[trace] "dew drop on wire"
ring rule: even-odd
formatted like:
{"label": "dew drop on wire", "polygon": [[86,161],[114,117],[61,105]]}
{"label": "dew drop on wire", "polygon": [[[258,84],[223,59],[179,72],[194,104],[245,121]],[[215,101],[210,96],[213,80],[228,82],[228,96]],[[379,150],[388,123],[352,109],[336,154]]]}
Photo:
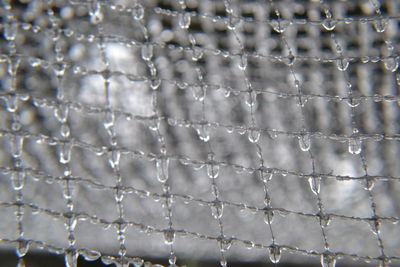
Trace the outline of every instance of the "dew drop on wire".
{"label": "dew drop on wire", "polygon": [[305,152],[310,150],[311,144],[311,140],[310,135],[306,133],[307,134],[301,134],[303,135],[299,136],[299,141],[298,139],[300,149]]}
{"label": "dew drop on wire", "polygon": [[141,56],[144,61],[150,61],[152,59],[153,55],[153,51],[154,49],[152,44],[148,43],[149,44],[144,44],[141,48]]}
{"label": "dew drop on wire", "polygon": [[272,223],[274,218],[274,214],[273,210],[267,208],[264,212],[264,221],[266,224],[270,224]]}
{"label": "dew drop on wire", "polygon": [[138,3],[135,3],[133,7],[132,8],[132,15],[133,19],[138,20],[139,20],[143,19],[144,15],[144,9],[142,5]]}
{"label": "dew drop on wire", "polygon": [[16,135],[15,137],[14,135],[12,146],[12,155],[14,158],[18,158],[21,157],[23,150],[24,140],[25,140],[24,136],[22,136]]}
{"label": "dew drop on wire", "polygon": [[321,266],[324,267],[335,267],[336,263],[336,258],[331,255],[327,254],[322,254],[321,257]]}
{"label": "dew drop on wire", "polygon": [[201,102],[204,101],[205,96],[206,92],[204,86],[200,85],[196,85],[192,86],[192,92],[194,99]]}
{"label": "dew drop on wire", "polygon": [[223,203],[221,201],[217,200],[213,202],[211,206],[211,212],[214,219],[218,219],[222,218],[223,212]]}
{"label": "dew drop on wire", "polygon": [[203,54],[203,49],[199,47],[195,46],[193,46],[192,49],[191,54],[192,52],[192,59],[193,61],[197,61],[202,58]]}
{"label": "dew drop on wire", "polygon": [[191,21],[191,14],[187,12],[183,12],[178,15],[179,25],[181,29],[188,29],[190,25]]}
{"label": "dew drop on wire", "polygon": [[239,64],[238,65],[241,70],[245,70],[247,67],[248,62],[247,55],[244,53],[243,52],[240,56]]}
{"label": "dew drop on wire", "polygon": [[202,125],[198,125],[194,126],[195,129],[198,135],[200,140],[204,142],[208,142],[210,138],[210,126],[207,124],[200,124]]}
{"label": "dew drop on wire", "polygon": [[392,57],[384,59],[384,65],[387,70],[391,72],[395,72],[398,68],[399,62],[398,64],[398,60],[397,58],[393,58]]}
{"label": "dew drop on wire", "polygon": [[250,128],[248,131],[248,138],[251,143],[257,143],[259,141],[260,135],[261,133],[259,129],[255,128]]}
{"label": "dew drop on wire", "polygon": [[169,176],[168,170],[169,166],[169,158],[162,158],[164,157],[156,159],[156,166],[157,178],[160,183],[164,183],[168,180]]}
{"label": "dew drop on wire", "polygon": [[338,70],[342,71],[346,71],[349,65],[349,60],[345,58],[341,58],[337,60],[337,66]]}
{"label": "dew drop on wire", "polygon": [[281,248],[276,246],[273,246],[269,248],[269,257],[272,263],[279,263],[279,262],[281,258]]}
{"label": "dew drop on wire", "polygon": [[114,149],[108,153],[109,163],[112,169],[116,168],[119,165],[120,161],[121,152],[119,150],[115,149]]}
{"label": "dew drop on wire", "polygon": [[68,138],[70,135],[70,129],[68,125],[66,124],[62,124],[60,128],[60,136],[64,138]]}
{"label": "dew drop on wire", "polygon": [[352,154],[356,155],[361,153],[362,149],[362,144],[360,139],[355,137],[353,137],[349,139],[348,144],[348,151]]}
{"label": "dew drop on wire", "polygon": [[17,171],[15,171],[11,172],[11,181],[13,189],[17,191],[21,190],[24,188],[26,177],[25,171],[21,170]]}
{"label": "dew drop on wire", "polygon": [[387,21],[384,19],[378,19],[373,21],[373,25],[375,29],[378,33],[381,33],[385,31],[387,27]]}
{"label": "dew drop on wire", "polygon": [[219,173],[219,168],[220,168],[214,160],[214,155],[213,153],[209,153],[208,155],[207,170],[207,174],[210,179],[213,179],[218,177]]}
{"label": "dew drop on wire", "polygon": [[323,227],[325,227],[329,226],[330,222],[331,224],[331,219],[332,219],[330,215],[326,214],[321,214],[319,217],[320,222]]}
{"label": "dew drop on wire", "polygon": [[70,162],[71,156],[71,151],[72,147],[70,143],[66,142],[60,146],[59,158],[59,162],[63,164],[66,164]]}
{"label": "dew drop on wire", "polygon": [[325,30],[330,31],[334,30],[336,26],[336,21],[330,18],[326,18],[328,19],[323,20],[322,25],[323,26]]}
{"label": "dew drop on wire", "polygon": [[316,195],[318,195],[320,192],[320,182],[321,184],[320,178],[316,177],[310,177],[308,180],[311,191]]}
{"label": "dew drop on wire", "polygon": [[90,261],[94,261],[100,258],[101,254],[97,251],[86,249],[81,249],[80,251],[80,255],[82,255],[85,260]]}
{"label": "dew drop on wire", "polygon": [[18,243],[16,252],[19,258],[20,257],[24,257],[27,253],[29,249],[29,241],[25,240],[20,240]]}
{"label": "dew drop on wire", "polygon": [[164,243],[167,245],[172,245],[174,243],[175,239],[175,234],[174,230],[170,229],[164,231]]}
{"label": "dew drop on wire", "polygon": [[65,261],[66,267],[78,267],[77,262],[79,254],[73,249],[67,249],[69,250],[65,251]]}
{"label": "dew drop on wire", "polygon": [[249,107],[253,107],[254,106],[256,102],[257,94],[252,90],[250,91],[249,92],[245,94],[245,102]]}
{"label": "dew drop on wire", "polygon": [[92,2],[89,8],[89,10],[90,20],[92,24],[98,24],[103,21],[104,16],[102,12],[100,3],[96,2]]}

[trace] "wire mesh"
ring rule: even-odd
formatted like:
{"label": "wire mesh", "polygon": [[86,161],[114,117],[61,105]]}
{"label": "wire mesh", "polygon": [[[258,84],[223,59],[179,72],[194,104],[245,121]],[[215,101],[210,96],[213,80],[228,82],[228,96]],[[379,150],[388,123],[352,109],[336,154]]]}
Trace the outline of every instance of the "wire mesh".
{"label": "wire mesh", "polygon": [[111,1],[3,0],[0,8],[3,34],[0,50],[1,103],[0,116],[0,215],[0,246],[4,249],[15,249],[19,266],[24,266],[24,256],[31,251],[39,250],[64,255],[66,267],[77,266],[78,257],[121,266],[152,266],[145,258],[165,257],[173,267],[183,258],[215,260],[223,267],[230,261],[321,262],[321,266],[335,266],[336,262],[394,266],[400,262],[399,225],[400,218],[399,111],[399,2],[395,0],[380,1],[268,0],[264,1],[206,0],[115,0]]}

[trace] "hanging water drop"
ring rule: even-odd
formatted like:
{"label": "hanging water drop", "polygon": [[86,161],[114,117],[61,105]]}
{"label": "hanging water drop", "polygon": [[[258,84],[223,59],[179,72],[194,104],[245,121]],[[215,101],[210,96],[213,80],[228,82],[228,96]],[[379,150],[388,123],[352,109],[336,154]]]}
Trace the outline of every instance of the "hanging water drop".
{"label": "hanging water drop", "polygon": [[179,25],[181,28],[182,29],[188,29],[190,25],[191,21],[191,14],[187,12],[183,12],[178,15]]}
{"label": "hanging water drop", "polygon": [[59,155],[59,162],[62,164],[66,164],[70,162],[71,157],[71,153],[72,147],[70,143],[69,142],[65,142],[61,145]]}
{"label": "hanging water drop", "polygon": [[100,3],[96,2],[92,2],[89,8],[89,10],[90,20],[92,24],[98,24],[102,21],[104,16],[101,10],[101,6]]}
{"label": "hanging water drop", "polygon": [[321,255],[321,266],[324,267],[335,267],[336,263],[336,258],[329,254],[325,253]]}
{"label": "hanging water drop", "polygon": [[132,8],[132,16],[135,20],[139,20],[143,19],[144,15],[144,9],[142,5],[138,3],[135,3],[133,7]]}
{"label": "hanging water drop", "polygon": [[311,144],[311,139],[309,134],[307,133],[303,134],[302,133],[299,137],[299,146],[301,150],[305,152],[310,150]]}
{"label": "hanging water drop", "polygon": [[141,56],[144,61],[150,61],[152,59],[153,55],[153,51],[154,49],[152,44],[150,43],[146,43],[148,44],[144,44],[141,48]]}
{"label": "hanging water drop", "polygon": [[176,263],[177,258],[175,254],[171,253],[171,255],[170,255],[168,260],[169,264],[173,265],[177,264]]}
{"label": "hanging water drop", "polygon": [[239,65],[238,64],[239,68],[239,69],[244,70],[247,68],[248,60],[247,58],[247,54],[243,52],[240,56]]}
{"label": "hanging water drop", "polygon": [[6,107],[7,111],[13,113],[17,111],[18,107],[18,97],[14,94],[7,96],[4,98],[6,102]]}
{"label": "hanging water drop", "polygon": [[220,263],[221,267],[227,267],[227,261],[224,259],[220,261]]}
{"label": "hanging water drop", "polygon": [[157,178],[159,182],[164,183],[168,180],[169,176],[168,170],[169,166],[169,158],[165,158],[164,157],[156,159],[156,164]]}
{"label": "hanging water drop", "polygon": [[3,32],[4,38],[8,41],[14,41],[16,39],[17,31],[17,24],[14,22],[9,22],[11,23],[7,23],[4,25]]}
{"label": "hanging water drop", "polygon": [[355,137],[354,138],[350,138],[348,141],[348,150],[351,154],[356,155],[356,154],[360,154],[362,149],[362,144],[360,139]]}
{"label": "hanging water drop", "polygon": [[62,124],[60,130],[60,136],[64,138],[68,138],[70,135],[70,129],[68,125],[66,124]]}
{"label": "hanging water drop", "polygon": [[336,21],[330,18],[325,19],[322,23],[322,27],[323,26],[325,30],[330,31],[334,30],[336,26]]}
{"label": "hanging water drop", "polygon": [[105,119],[103,124],[106,129],[107,130],[113,127],[114,126],[115,118],[114,112],[110,111],[112,110],[107,110],[105,113]]}
{"label": "hanging water drop", "polygon": [[330,226],[329,225],[331,222],[331,216],[327,214],[321,214],[319,217],[321,226],[324,227]]}
{"label": "hanging water drop", "polygon": [[399,62],[398,64],[398,59],[396,58],[391,57],[389,58],[384,59],[384,65],[387,70],[391,72],[395,72],[398,68]]}
{"label": "hanging water drop", "polygon": [[286,29],[288,25],[288,23],[280,20],[272,20],[270,24],[274,30],[278,33],[283,33]]}
{"label": "hanging water drop", "polygon": [[285,62],[288,66],[293,66],[296,60],[296,58],[290,50],[288,57],[287,55]]}
{"label": "hanging water drop", "polygon": [[367,190],[371,191],[373,188],[375,184],[375,180],[371,178],[370,178],[366,180],[366,183],[365,190]]}
{"label": "hanging water drop", "polygon": [[223,203],[221,201],[217,200],[215,200],[211,206],[211,212],[213,217],[218,220],[218,219],[222,218],[223,212]]}
{"label": "hanging water drop", "polygon": [[252,90],[250,90],[247,94],[246,92],[245,98],[245,102],[249,107],[253,107],[256,103],[257,94]]}
{"label": "hanging water drop", "polygon": [[240,21],[240,19],[238,17],[234,16],[229,16],[229,18],[227,20],[227,28],[230,30],[235,30]]}
{"label": "hanging water drop", "polygon": [[214,155],[213,153],[209,153],[208,155],[207,170],[207,174],[210,179],[214,179],[218,177],[219,173],[219,167],[215,161],[214,160]]}
{"label": "hanging water drop", "polygon": [[57,62],[53,64],[52,67],[55,74],[55,75],[59,77],[64,75],[67,69],[67,65],[65,63],[61,62]]}
{"label": "hanging water drop", "polygon": [[97,251],[86,249],[81,249],[79,252],[81,253],[79,254],[83,256],[85,260],[90,261],[94,261],[100,258],[101,254]]}
{"label": "hanging water drop", "polygon": [[19,258],[18,260],[17,267],[26,267],[25,262],[23,258]]}
{"label": "hanging water drop", "polygon": [[197,61],[202,58],[203,54],[203,50],[202,48],[197,46],[193,46],[192,49],[192,59],[193,61]]}
{"label": "hanging water drop", "polygon": [[194,126],[195,129],[198,135],[200,140],[204,142],[208,142],[210,138],[210,126],[206,123],[202,123],[204,124]]}
{"label": "hanging water drop", "polygon": [[13,171],[11,174],[11,181],[13,189],[17,191],[21,190],[24,188],[26,177],[25,171],[24,170],[20,170],[18,171]]}
{"label": "hanging water drop", "polygon": [[269,257],[272,263],[279,263],[279,262],[281,258],[281,248],[277,246],[274,245],[269,248]]}
{"label": "hanging water drop", "polygon": [[361,99],[359,98],[355,98],[351,96],[350,96],[347,101],[348,106],[353,108],[359,106],[359,105],[361,101]]}
{"label": "hanging water drop", "polygon": [[61,104],[61,105],[54,110],[54,115],[59,122],[62,123],[66,123],[68,117],[69,111],[69,107],[66,105]]}
{"label": "hanging water drop", "polygon": [[173,229],[169,229],[164,231],[164,243],[167,245],[172,245],[174,243],[175,239],[175,233]]}
{"label": "hanging water drop", "polygon": [[231,239],[227,239],[224,237],[220,237],[220,242],[221,252],[225,252],[229,250],[232,244],[232,240]]}
{"label": "hanging water drop", "polygon": [[257,143],[259,141],[260,135],[261,133],[259,129],[253,127],[248,130],[248,138],[251,143]]}
{"label": "hanging water drop", "polygon": [[25,240],[21,240],[18,242],[18,246],[16,252],[16,253],[18,256],[19,257],[24,257],[27,253],[29,249],[29,241]]}
{"label": "hanging water drop", "polygon": [[196,85],[192,86],[192,91],[194,99],[201,102],[205,100],[204,99],[206,94],[205,86],[201,85]]}
{"label": "hanging water drop", "polygon": [[120,152],[117,148],[112,148],[108,155],[109,159],[109,163],[112,169],[113,167],[113,169],[117,168],[118,165],[119,167],[121,153]]}
{"label": "hanging water drop", "polygon": [[320,182],[321,184],[320,178],[316,177],[310,177],[308,180],[310,187],[311,191],[316,195],[318,195],[320,192]]}
{"label": "hanging water drop", "polygon": [[349,65],[349,62],[347,58],[341,57],[343,58],[338,59],[337,62],[337,66],[340,71],[346,71]]}
{"label": "hanging water drop", "polygon": [[23,147],[24,141],[25,140],[24,136],[21,136],[17,135],[13,138],[14,140],[12,141],[14,141],[12,145],[12,155],[14,158],[18,158],[21,157],[23,151]]}
{"label": "hanging water drop", "polygon": [[271,224],[273,222],[274,214],[273,210],[272,210],[269,208],[265,208],[264,215],[264,222],[267,224]]}
{"label": "hanging water drop", "polygon": [[75,249],[71,247],[65,251],[65,261],[66,267],[77,267],[77,262],[79,254],[75,251]]}
{"label": "hanging water drop", "polygon": [[376,31],[380,33],[384,32],[386,30],[387,24],[387,20],[383,19],[376,19],[378,20],[374,20],[373,24]]}

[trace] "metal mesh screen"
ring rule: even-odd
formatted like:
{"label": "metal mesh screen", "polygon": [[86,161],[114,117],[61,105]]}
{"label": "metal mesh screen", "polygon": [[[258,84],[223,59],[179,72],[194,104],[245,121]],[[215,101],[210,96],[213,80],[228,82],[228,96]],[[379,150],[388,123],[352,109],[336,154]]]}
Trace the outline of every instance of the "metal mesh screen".
{"label": "metal mesh screen", "polygon": [[399,49],[399,1],[251,0],[247,1],[225,0],[115,0],[111,1],[3,0],[0,10],[2,35],[0,51],[1,102],[0,111],[0,245],[2,249],[15,249],[20,266],[24,266],[24,255],[39,250],[64,255],[66,266],[76,266],[78,256],[120,266],[152,266],[145,258],[168,257],[171,267],[180,264],[180,258],[211,259],[226,267],[230,260],[273,262],[321,262],[322,266],[335,266],[336,262],[395,266],[400,264],[400,216]]}

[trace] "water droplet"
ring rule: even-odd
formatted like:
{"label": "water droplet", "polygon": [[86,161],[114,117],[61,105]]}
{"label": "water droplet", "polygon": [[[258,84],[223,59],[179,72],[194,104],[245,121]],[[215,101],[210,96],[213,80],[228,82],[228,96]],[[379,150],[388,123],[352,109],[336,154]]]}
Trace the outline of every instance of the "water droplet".
{"label": "water droplet", "polygon": [[321,266],[324,267],[335,267],[336,263],[336,259],[332,255],[325,253],[321,255]]}
{"label": "water droplet", "polygon": [[188,29],[190,25],[191,21],[191,14],[187,12],[183,12],[185,13],[181,13],[178,15],[179,25],[181,28],[182,29]]}
{"label": "water droplet", "polygon": [[68,117],[69,111],[69,107],[66,105],[59,105],[54,111],[54,115],[59,122],[62,123],[66,123]]}
{"label": "water droplet", "polygon": [[77,267],[77,262],[79,254],[76,252],[74,248],[70,248],[65,251],[65,259],[66,267]]}
{"label": "water droplet", "polygon": [[132,8],[132,15],[135,20],[139,20],[143,19],[144,15],[144,9],[142,5],[138,3],[135,3],[133,7]]}
{"label": "water droplet", "polygon": [[54,72],[56,76],[63,76],[65,73],[67,69],[67,64],[66,64],[62,62],[57,62],[52,65],[52,67]]}
{"label": "water droplet", "polygon": [[384,32],[386,30],[387,24],[387,20],[383,19],[376,19],[378,20],[374,20],[373,24],[376,31],[380,33]]}
{"label": "water droplet", "polygon": [[353,107],[355,107],[359,106],[359,105],[361,101],[361,99],[359,98],[355,98],[351,96],[350,96],[347,101],[348,106]]}
{"label": "water droplet", "polygon": [[255,244],[251,241],[245,241],[243,242],[245,245],[246,249],[250,249],[249,250],[254,248],[255,246]]}
{"label": "water droplet", "polygon": [[142,59],[146,61],[150,61],[152,59],[153,55],[153,51],[154,49],[152,44],[148,43],[149,44],[144,44],[141,48],[141,55]]}
{"label": "water droplet", "polygon": [[228,251],[230,248],[232,244],[232,240],[231,239],[227,239],[224,237],[220,237],[220,241],[221,251],[224,252]]}
{"label": "water droplet", "polygon": [[205,100],[204,99],[206,94],[205,86],[201,85],[195,85],[191,87],[194,99],[201,102]]}
{"label": "water droplet", "polygon": [[16,39],[17,31],[17,24],[13,22],[8,23],[4,24],[3,32],[4,38],[8,41],[14,41]]}
{"label": "water droplet", "polygon": [[362,149],[361,139],[355,137],[354,138],[350,138],[348,141],[348,151],[352,154],[360,154]]}
{"label": "water droplet", "polygon": [[71,157],[71,153],[72,147],[70,143],[68,142],[64,142],[60,147],[59,158],[59,162],[62,164],[66,164],[70,162]]}
{"label": "water droplet", "polygon": [[240,58],[239,65],[238,65],[241,70],[245,70],[247,67],[248,62],[247,55],[247,54],[243,52],[240,56]]}
{"label": "water droplet", "polygon": [[306,134],[302,134],[298,137],[299,139],[299,145],[301,150],[305,152],[310,150],[311,144],[311,139],[309,134],[305,133]]}
{"label": "water droplet", "polygon": [[311,191],[316,195],[318,195],[320,192],[320,184],[321,182],[319,177],[310,177],[308,180],[310,187]]}
{"label": "water droplet", "polygon": [[31,57],[29,60],[29,62],[30,66],[34,67],[38,67],[40,66],[42,62],[41,59]]}
{"label": "water droplet", "polygon": [[11,76],[15,76],[17,72],[19,65],[21,61],[21,59],[19,58],[14,58],[14,60],[10,60],[10,62],[9,62],[7,70],[9,75]]}
{"label": "water droplet", "polygon": [[269,257],[272,263],[279,263],[279,262],[281,258],[281,248],[277,246],[274,245],[269,248]]}
{"label": "water droplet", "polygon": [[193,46],[192,49],[192,59],[193,61],[197,61],[202,58],[203,54],[203,50],[202,48],[197,46]]}
{"label": "water droplet", "polygon": [[372,190],[375,184],[375,180],[371,178],[370,178],[366,180],[366,184],[365,189],[370,191],[371,190]]}
{"label": "water droplet", "polygon": [[70,135],[70,129],[68,125],[66,124],[62,124],[60,130],[60,136],[64,138],[68,138]]}
{"label": "water droplet", "polygon": [[104,126],[107,130],[113,127],[114,125],[115,120],[115,116],[114,112],[110,111],[112,110],[107,110],[105,113],[105,119],[103,124]]}
{"label": "water droplet", "polygon": [[213,153],[209,153],[208,155],[207,170],[207,174],[210,179],[214,179],[218,177],[219,173],[219,168],[220,168],[214,160],[214,155]]}
{"label": "water droplet", "polygon": [[264,222],[267,224],[271,224],[273,222],[274,214],[273,210],[269,209],[270,208],[265,208],[264,215]]}
{"label": "water droplet", "polygon": [[280,20],[272,20],[270,23],[270,24],[275,31],[279,33],[283,33],[286,29],[288,25],[288,23]]}
{"label": "water droplet", "polygon": [[278,131],[275,129],[271,129],[273,130],[269,131],[269,136],[270,134],[271,139],[276,139],[278,136]]}
{"label": "water droplet", "polygon": [[155,78],[151,80],[150,85],[150,86],[152,90],[156,90],[160,87],[161,83],[161,79]]}
{"label": "water droplet", "polygon": [[25,240],[21,240],[18,242],[18,246],[16,252],[19,258],[20,257],[24,257],[27,253],[29,249],[29,241]]}
{"label": "water droplet", "polygon": [[217,200],[215,200],[211,206],[211,212],[214,219],[220,219],[222,217],[223,213],[223,203],[221,201]]}
{"label": "water droplet", "polygon": [[330,18],[325,19],[322,23],[322,27],[323,26],[325,30],[331,31],[335,29],[336,25],[336,21]]}
{"label": "water droplet", "polygon": [[169,158],[160,158],[156,159],[157,178],[159,182],[164,183],[168,180],[169,176],[168,170],[169,164]]}
{"label": "water droplet", "polygon": [[90,20],[92,24],[96,24],[100,23],[103,19],[104,15],[102,14],[101,7],[100,3],[96,2],[92,2],[89,8],[89,10]]}
{"label": "water droplet", "polygon": [[7,111],[12,113],[16,111],[18,108],[18,97],[14,94],[12,95],[6,96],[5,99],[6,103],[6,107]]}
{"label": "water droplet", "polygon": [[13,171],[11,174],[11,180],[13,189],[17,191],[22,190],[25,184],[26,177],[25,172],[24,170],[20,170],[18,171]]}
{"label": "water droplet", "polygon": [[25,262],[23,258],[19,258],[18,260],[17,267],[26,267]]}
{"label": "water droplet", "polygon": [[296,60],[296,58],[292,53],[291,51],[288,56],[286,58],[285,63],[289,66],[293,66]]}
{"label": "water droplet", "polygon": [[224,259],[220,261],[220,263],[221,267],[227,267],[227,261]]}
{"label": "water droplet", "polygon": [[174,243],[175,239],[175,233],[173,229],[169,229],[164,231],[164,243],[167,245],[172,245]]}
{"label": "water droplet", "polygon": [[261,133],[259,129],[255,128],[250,128],[248,132],[248,138],[251,143],[257,143],[259,141],[260,135]]}
{"label": "water droplet", "polygon": [[130,263],[132,263],[134,267],[142,267],[144,263],[144,260],[139,258],[135,258],[131,260],[130,259]]}
{"label": "water droplet", "polygon": [[230,30],[235,30],[240,21],[241,20],[237,17],[233,16],[229,16],[229,18],[227,20],[227,28]]}
{"label": "water droplet", "polygon": [[115,148],[113,148],[108,154],[108,160],[111,167],[112,168],[114,169],[118,167],[120,162],[120,158],[121,154],[119,150]]}
{"label": "water droplet", "polygon": [[25,140],[24,136],[15,136],[13,139],[12,150],[12,154],[14,158],[18,158],[22,155],[23,149],[24,140]]}
{"label": "water droplet", "polygon": [[331,216],[327,214],[320,214],[319,218],[320,220],[321,225],[324,227],[330,226],[329,225],[331,222]]}
{"label": "water droplet", "polygon": [[81,249],[79,252],[81,253],[79,254],[83,256],[85,260],[89,261],[93,261],[97,260],[101,256],[100,252],[92,250],[86,249]]}
{"label": "water droplet", "polygon": [[257,94],[252,90],[248,92],[245,96],[245,102],[249,107],[253,107],[255,105],[256,101]]}
{"label": "water droplet", "polygon": [[203,141],[204,142],[208,142],[210,138],[210,126],[207,124],[203,124],[199,125],[193,126],[195,129],[199,137],[199,139]]}
{"label": "water droplet", "polygon": [[337,66],[340,71],[346,71],[349,65],[349,62],[347,58],[340,58],[342,59],[338,59],[337,62]]}
{"label": "water droplet", "polygon": [[168,262],[169,260],[169,264],[173,265],[177,263],[176,262],[177,258],[175,254],[171,254],[169,257]]}
{"label": "water droplet", "polygon": [[384,64],[386,69],[391,72],[395,72],[398,68],[399,62],[398,64],[398,59],[396,58],[391,58],[393,57],[384,59]]}

